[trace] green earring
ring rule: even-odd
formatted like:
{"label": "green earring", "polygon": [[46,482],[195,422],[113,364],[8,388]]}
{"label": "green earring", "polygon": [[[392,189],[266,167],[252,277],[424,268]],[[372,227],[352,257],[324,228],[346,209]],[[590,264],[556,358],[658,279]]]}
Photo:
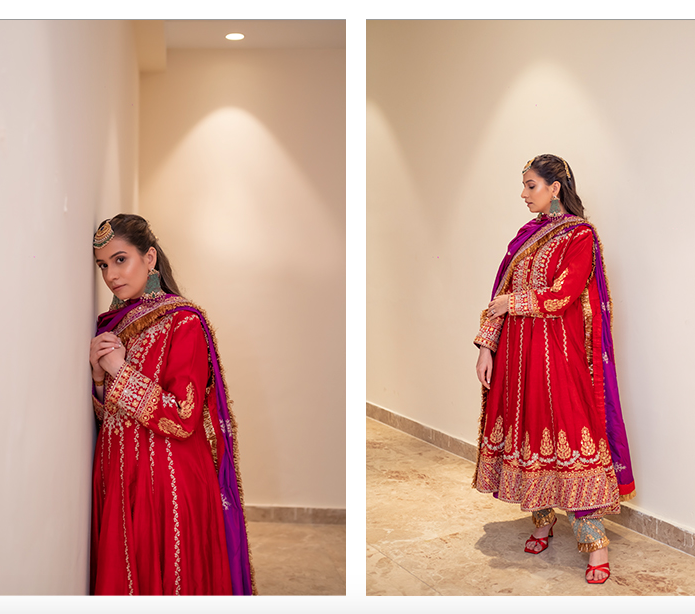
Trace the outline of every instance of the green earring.
{"label": "green earring", "polygon": [[561,214],[560,203],[560,202],[555,195],[554,195],[551,200],[551,204],[549,212],[550,215],[557,215]]}
{"label": "green earring", "polygon": [[109,308],[109,310],[115,310],[119,309],[124,306],[125,306],[126,303],[120,299],[114,294],[113,297],[112,302]]}
{"label": "green earring", "polygon": [[153,298],[158,294],[162,292],[160,274],[156,269],[152,269],[149,273],[147,283],[144,290],[143,298]]}

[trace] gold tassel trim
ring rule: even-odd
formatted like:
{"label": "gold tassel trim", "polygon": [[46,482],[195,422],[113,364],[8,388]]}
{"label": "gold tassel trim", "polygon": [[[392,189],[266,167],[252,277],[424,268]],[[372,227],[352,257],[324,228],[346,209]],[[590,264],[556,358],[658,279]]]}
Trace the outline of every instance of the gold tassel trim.
{"label": "gold tassel trim", "polygon": [[606,536],[596,541],[585,543],[578,543],[577,545],[579,552],[586,553],[590,553],[608,546],[610,542]]}
{"label": "gold tassel trim", "polygon": [[636,491],[633,490],[633,491],[627,494],[619,496],[619,501],[622,502],[628,501],[632,499],[636,496]]}
{"label": "gold tassel trim", "polygon": [[[220,356],[215,330],[211,324],[206,312],[201,308],[192,304],[201,314],[205,320],[209,329],[217,359],[227,402],[229,416],[232,428],[233,450],[233,456],[241,506],[243,511],[244,524],[247,535],[249,535],[245,510],[244,496],[241,476],[239,459],[238,428],[236,420],[233,411],[233,402],[229,396],[225,373]],[[252,588],[252,595],[258,595],[255,577],[255,572],[252,559],[252,553],[250,548],[248,548],[249,563]]]}
{"label": "gold tassel trim", "polygon": [[484,386],[481,385],[481,412],[479,420],[478,443],[478,452],[475,470],[471,486],[472,488],[476,488],[480,459],[480,451],[482,447],[483,436],[485,427],[485,416],[487,397],[488,389]]}

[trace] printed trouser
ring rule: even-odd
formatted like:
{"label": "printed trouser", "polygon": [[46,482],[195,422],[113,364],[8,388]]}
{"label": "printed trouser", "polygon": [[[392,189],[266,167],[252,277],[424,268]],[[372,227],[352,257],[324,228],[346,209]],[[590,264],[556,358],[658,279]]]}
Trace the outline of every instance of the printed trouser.
{"label": "printed trouser", "polygon": [[[579,551],[587,553],[600,549],[608,545],[609,541],[606,535],[603,523],[600,518],[593,518],[585,517],[577,518],[574,512],[568,510],[567,514],[573,531],[576,537]],[[551,508],[532,512],[533,521],[536,527],[541,527],[552,523],[555,519],[555,511]]]}

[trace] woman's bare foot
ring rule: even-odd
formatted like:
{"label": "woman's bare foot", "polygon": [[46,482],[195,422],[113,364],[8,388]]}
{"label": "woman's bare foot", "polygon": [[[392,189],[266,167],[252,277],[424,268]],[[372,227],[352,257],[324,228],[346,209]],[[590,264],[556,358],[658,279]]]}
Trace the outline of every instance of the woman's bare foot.
{"label": "woman's bare foot", "polygon": [[[589,566],[595,566],[608,563],[608,548],[605,547],[589,553]],[[588,580],[601,580],[605,578],[610,574],[603,570],[594,570],[588,572],[586,576]]]}

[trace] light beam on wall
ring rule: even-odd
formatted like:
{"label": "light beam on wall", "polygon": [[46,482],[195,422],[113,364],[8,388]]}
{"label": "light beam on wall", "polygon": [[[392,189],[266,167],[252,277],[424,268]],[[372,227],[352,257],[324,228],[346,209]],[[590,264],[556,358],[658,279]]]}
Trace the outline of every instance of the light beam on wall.
{"label": "light beam on wall", "polygon": [[221,261],[239,266],[269,270],[284,269],[303,277],[312,278],[332,275],[344,252],[344,236],[310,179],[270,130],[251,113],[237,107],[223,107],[215,110],[201,119],[173,149],[161,173],[153,173],[150,182],[142,187],[145,200],[151,191],[172,202],[182,219],[181,227],[187,229],[186,240],[213,262]]}
{"label": "light beam on wall", "polygon": [[230,33],[226,35],[226,39],[235,41],[244,39],[246,37],[241,33]]}

